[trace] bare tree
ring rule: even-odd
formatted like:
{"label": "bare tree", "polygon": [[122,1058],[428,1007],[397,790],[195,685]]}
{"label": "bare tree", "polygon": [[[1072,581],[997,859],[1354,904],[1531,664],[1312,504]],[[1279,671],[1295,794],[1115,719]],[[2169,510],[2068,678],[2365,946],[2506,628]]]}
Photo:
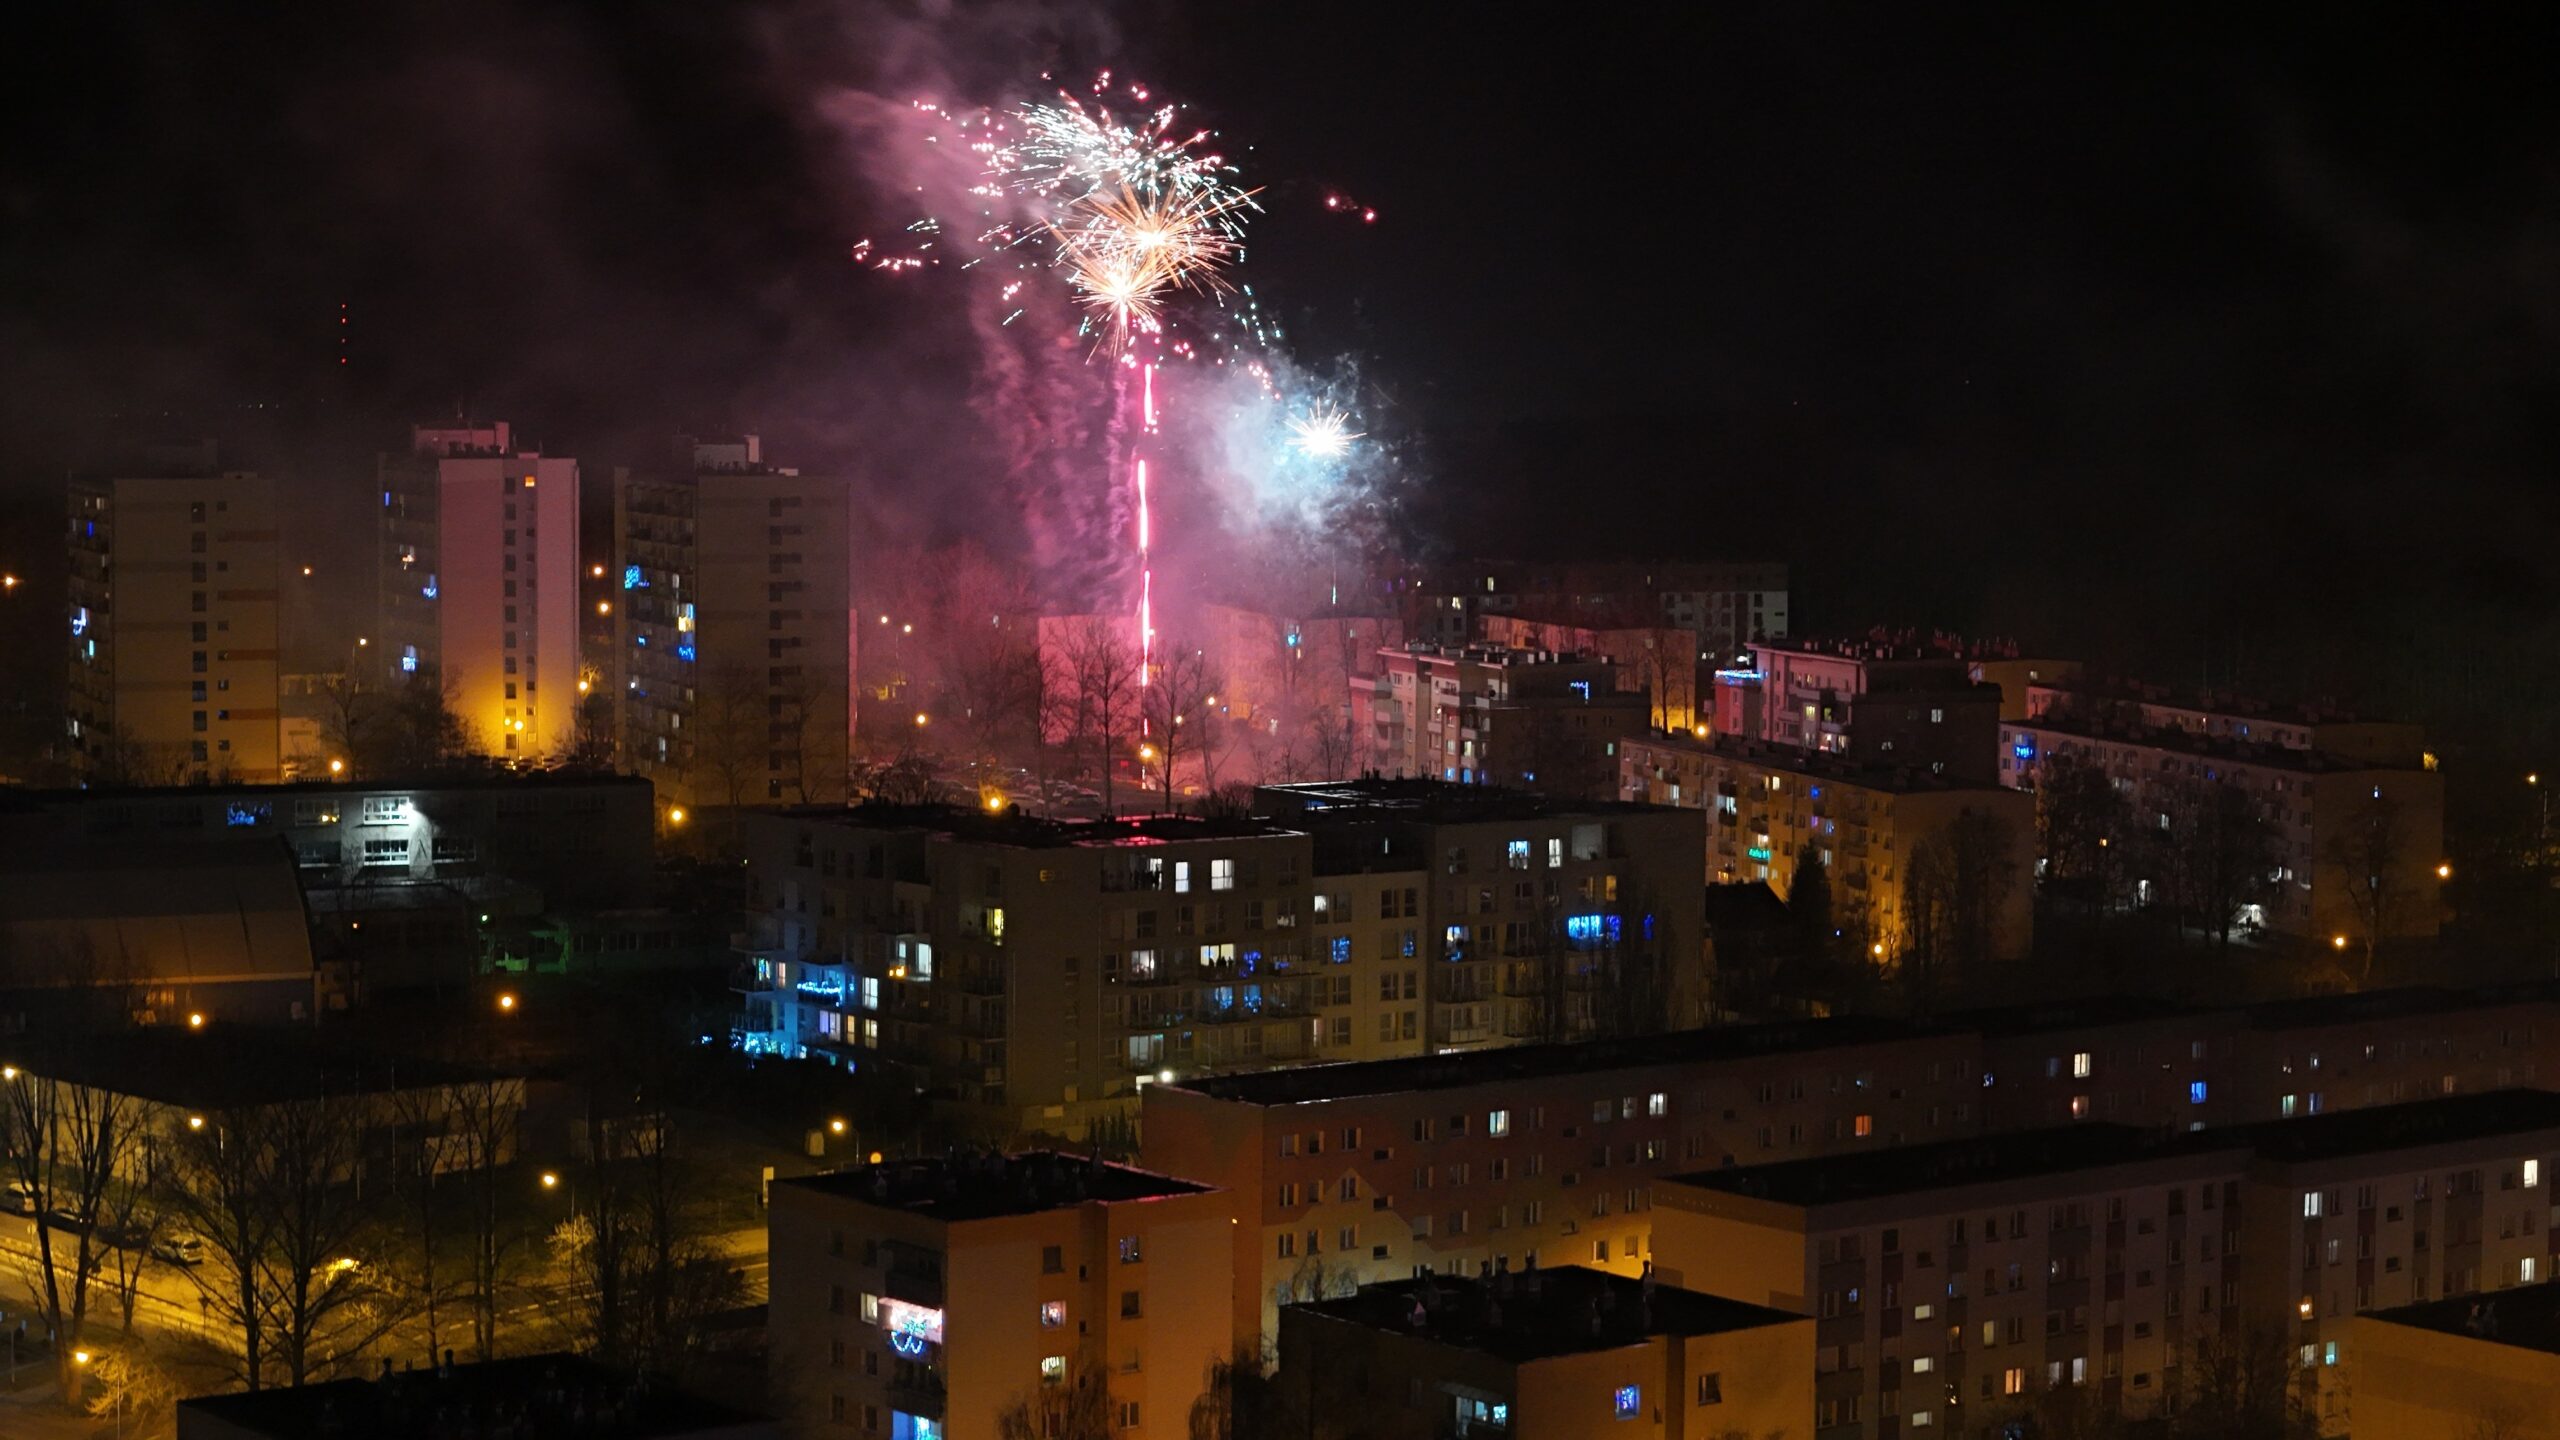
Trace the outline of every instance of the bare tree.
{"label": "bare tree", "polygon": [[265,1174],[255,1133],[245,1126],[237,1136],[224,1117],[189,1116],[186,1129],[177,1133],[166,1195],[174,1214],[205,1243],[205,1263],[184,1272],[197,1290],[205,1321],[236,1341],[237,1378],[253,1392],[267,1383],[271,1299],[266,1262],[274,1223],[265,1199]]}
{"label": "bare tree", "polygon": [[523,1098],[522,1081],[485,1076],[447,1087],[447,1141],[460,1149],[461,1181],[468,1213],[469,1275],[467,1295],[477,1356],[485,1361],[496,1356],[498,1324],[512,1257],[525,1238],[502,1191],[503,1164],[516,1153]]}
{"label": "bare tree", "polygon": [[38,1219],[33,1270],[27,1277],[32,1300],[56,1341],[54,1358],[57,1380],[66,1402],[77,1404],[84,1378],[71,1357],[88,1321],[92,1282],[106,1261],[98,1224],[107,1213],[109,1194],[139,1163],[141,1102],[103,1088],[69,1082],[26,1068],[0,1087],[0,1123],[5,1123],[10,1168],[32,1196],[39,1216],[62,1216],[70,1223],[64,1229]]}
{"label": "bare tree", "polygon": [[234,1113],[238,1132],[261,1157],[260,1202],[270,1215],[270,1245],[263,1261],[274,1302],[273,1331],[277,1358],[289,1385],[304,1385],[337,1360],[361,1350],[388,1327],[391,1308],[381,1304],[377,1278],[357,1256],[358,1240],[374,1218],[359,1181],[369,1118],[362,1097],[323,1092]]}
{"label": "bare tree", "polygon": [[2406,839],[2401,802],[2380,796],[2378,791],[2327,838],[2321,859],[2334,870],[2358,927],[2361,957],[2358,984],[2370,985],[2379,948],[2398,922],[2404,899],[2399,875],[2406,860]]}
{"label": "bare tree", "polygon": [[1913,845],[1904,865],[1902,960],[1909,980],[1924,992],[1948,969],[1977,967],[1997,957],[2001,910],[2016,879],[2010,826],[1985,812],[1967,811],[1942,830]]}
{"label": "bare tree", "polygon": [[[763,772],[763,760],[770,748],[772,719],[764,698],[764,677],[743,665],[730,663],[707,668],[700,677],[691,722],[691,775],[725,806],[745,804],[749,779]],[[697,801],[706,798],[704,790],[696,790]]]}
{"label": "bare tree", "polygon": [[2080,755],[2054,755],[2039,765],[2036,777],[2037,822],[2048,887],[2057,892],[2078,891],[2094,914],[2112,908],[2118,867],[2124,859],[2130,831],[2128,803],[2104,768]]}
{"label": "bare tree", "polygon": [[1176,809],[1176,771],[1181,759],[1203,747],[1200,738],[1210,724],[1207,701],[1218,683],[1208,672],[1205,653],[1196,647],[1176,645],[1166,648],[1139,694],[1140,711],[1161,768],[1164,809],[1169,813]]}
{"label": "bare tree", "polygon": [[1074,696],[1069,716],[1077,743],[1091,752],[1100,771],[1105,814],[1114,810],[1114,776],[1119,747],[1137,717],[1139,662],[1114,621],[1101,617],[1086,617],[1069,624],[1060,653],[1061,680]]}
{"label": "bare tree", "polygon": [[357,676],[343,671],[325,676],[314,692],[321,709],[319,729],[330,758],[343,760],[351,779],[370,774],[376,760],[383,696],[365,686]]}
{"label": "bare tree", "polygon": [[2177,1369],[2178,1385],[2169,1433],[2180,1440],[2309,1440],[2319,1434],[2318,1416],[2304,1394],[2311,1375],[2293,1365],[2286,1335],[2269,1327],[2251,1326],[2237,1329],[2207,1328],[2199,1335]]}

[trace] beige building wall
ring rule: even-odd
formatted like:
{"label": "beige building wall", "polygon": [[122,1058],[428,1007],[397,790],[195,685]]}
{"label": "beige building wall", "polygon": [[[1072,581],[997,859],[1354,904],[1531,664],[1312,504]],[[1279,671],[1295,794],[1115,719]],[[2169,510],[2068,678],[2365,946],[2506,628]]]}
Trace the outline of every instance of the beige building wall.
{"label": "beige building wall", "polygon": [[2389,1436],[2393,1440],[2479,1440],[2490,1435],[2506,1440],[2560,1440],[2560,1356],[2544,1349],[2433,1330],[2367,1314],[2351,1324],[2349,1347],[2354,1358],[2347,1368],[2356,1398],[2357,1435]]}
{"label": "beige building wall", "polygon": [[145,783],[231,780],[270,784],[283,778],[279,704],[279,544],[271,481],[254,473],[231,471],[188,477],[76,479],[71,491],[69,704],[74,746],[89,773]]}

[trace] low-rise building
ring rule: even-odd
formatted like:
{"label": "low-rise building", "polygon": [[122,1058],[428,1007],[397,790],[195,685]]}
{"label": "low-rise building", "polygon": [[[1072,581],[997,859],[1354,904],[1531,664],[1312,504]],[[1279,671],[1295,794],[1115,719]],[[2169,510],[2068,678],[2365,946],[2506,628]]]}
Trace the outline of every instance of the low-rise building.
{"label": "low-rise building", "polygon": [[1621,741],[1621,792],[1625,799],[1703,811],[1706,831],[1705,879],[1715,883],[1763,881],[1792,896],[1797,865],[1809,846],[1827,868],[1835,923],[1863,937],[1876,959],[1889,963],[1930,948],[1979,944],[1991,958],[2021,958],[2032,944],[2035,817],[2032,801],[1999,787],[1905,766],[1877,766],[1792,746],[1714,736],[1667,735]]}
{"label": "low-rise building", "polygon": [[1810,1436],[1813,1414],[1814,1322],[1793,1313],[1567,1265],[1466,1281],[1424,1277],[1368,1285],[1347,1296],[1288,1306],[1281,1314],[1278,1379],[1287,1413],[1305,1416],[1309,1440],[1437,1440],[1450,1436]]}
{"label": "low-rise building", "polygon": [[771,1368],[785,1410],[806,1427],[913,1440],[997,1435],[1000,1415],[1018,1403],[1037,1408],[1044,1393],[1102,1385],[1114,1433],[1140,1439],[1183,1436],[1209,1365],[1228,1357],[1228,1198],[1205,1186],[1134,1168],[1046,1152],[886,1164],[775,1182],[769,1206]]}
{"label": "low-rise building", "polygon": [[1619,689],[1648,696],[1647,725],[1654,730],[1694,731],[1708,719],[1700,698],[1701,662],[1713,658],[1699,651],[1696,632],[1670,624],[1602,626],[1488,614],[1478,616],[1479,641],[1506,648],[1599,656],[1614,665]]}
{"label": "low-rise building", "polygon": [[1665,625],[1691,632],[1699,654],[1736,655],[1753,640],[1788,635],[1790,600],[1788,567],[1771,562],[1573,562],[1546,564],[1480,560],[1447,565],[1437,574],[1418,578],[1414,587],[1422,609],[1413,637],[1458,646],[1479,638],[1480,616],[1501,615],[1569,625],[1614,628]]}
{"label": "low-rise building", "polygon": [[2359,1433],[2390,1436],[2395,1440],[2553,1440],[2560,1435],[2560,1284],[2547,1282],[2502,1290],[2490,1297],[2469,1296],[2411,1304],[2360,1314],[2352,1326],[2351,1365]]}

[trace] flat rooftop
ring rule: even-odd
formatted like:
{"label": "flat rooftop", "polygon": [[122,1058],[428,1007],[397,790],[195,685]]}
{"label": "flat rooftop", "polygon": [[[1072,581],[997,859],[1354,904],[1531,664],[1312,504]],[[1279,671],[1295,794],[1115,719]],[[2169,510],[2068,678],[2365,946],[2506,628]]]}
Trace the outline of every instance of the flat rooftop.
{"label": "flat rooftop", "polygon": [[1943,1027],[1867,1017],[1836,1018],[1718,1027],[1623,1039],[1502,1047],[1452,1054],[1308,1066],[1187,1081],[1171,1086],[1226,1101],[1267,1106],[1329,1101],[1365,1096],[1439,1090],[1649,1067],[1719,1061],[1955,1034]]}
{"label": "flat rooftop", "polygon": [[2420,770],[2421,766],[2336,757],[2326,752],[2298,749],[2267,742],[2208,735],[2166,725],[2152,726],[2129,722],[2094,721],[2087,717],[2048,712],[2023,719],[2001,721],[2002,730],[2048,733],[2097,742],[2130,745],[2205,759],[2313,774]]}
{"label": "flat rooftop", "polygon": [[1070,1208],[1088,1202],[1122,1203],[1210,1192],[1213,1187],[1126,1165],[1051,1151],[993,1153],[898,1161],[776,1181],[775,1185],[901,1210],[950,1222],[987,1220]]}
{"label": "flat rooftop", "polygon": [[2385,725],[2409,723],[2359,713],[2336,701],[2286,702],[2228,693],[2183,691],[2172,686],[2084,675],[2035,683],[2033,688],[2079,699],[2148,705],[2241,721],[2310,726],[2329,724]]}
{"label": "flat rooftop", "polygon": [[1631,735],[1621,742],[1622,754],[1628,747],[1647,746],[1698,755],[1817,780],[1830,780],[1864,789],[1893,794],[2002,791],[2006,788],[1993,783],[1967,781],[1931,772],[1922,766],[1886,766],[1860,762],[1845,756],[1729,735],[1717,735],[1702,739],[1687,731]]}
{"label": "flat rooftop", "polygon": [[2560,1129],[2560,1093],[2508,1090],[2194,1132],[2170,1132],[2101,1123],[2008,1133],[1767,1165],[1694,1171],[1670,1177],[1681,1184],[1808,1207],[1977,1185],[2006,1183],[2115,1165],[2228,1152],[2283,1164]]}
{"label": "flat rooftop", "polygon": [[379,1379],[354,1379],[184,1400],[178,1412],[233,1426],[233,1432],[282,1440],[347,1440],[485,1440],[499,1436],[542,1436],[573,1440],[685,1440],[689,1437],[780,1435],[773,1422],[682,1393],[666,1385],[638,1385],[627,1375],[570,1354],[552,1353],[398,1372]]}
{"label": "flat rooftop", "polygon": [[1254,793],[1254,808],[1304,828],[1327,823],[1328,818],[1351,820],[1409,819],[1438,823],[1484,823],[1584,816],[1598,817],[1665,813],[1665,808],[1627,801],[1570,799],[1496,786],[1462,784],[1425,778],[1363,778],[1258,786]]}
{"label": "flat rooftop", "polygon": [[1790,1312],[1578,1267],[1555,1267],[1482,1278],[1423,1277],[1366,1285],[1349,1297],[1290,1306],[1291,1311],[1408,1337],[1418,1337],[1513,1364],[1633,1345],[1655,1336],[1698,1336],[1793,1323],[1805,1319]]}
{"label": "flat rooftop", "polygon": [[367,1094],[487,1078],[493,1073],[447,1062],[392,1056],[370,1049],[339,1048],[309,1028],[224,1024],[218,1012],[202,1031],[163,1026],[61,1040],[22,1036],[0,1045],[0,1058],[35,1074],[176,1107],[210,1112],[326,1096]]}
{"label": "flat rooftop", "polygon": [[1260,818],[1177,815],[1126,816],[1091,820],[1042,818],[1014,806],[996,814],[974,807],[935,803],[908,805],[866,803],[852,806],[795,806],[767,812],[788,819],[872,830],[922,832],[965,842],[1034,849],[1123,846],[1222,840],[1285,838],[1302,832]]}
{"label": "flat rooftop", "polygon": [[1841,1204],[1888,1196],[2009,1182],[2216,1149],[2240,1154],[2246,1147],[2227,1132],[2208,1132],[2164,1142],[2154,1132],[2131,1126],[2100,1123],[1986,1136],[1767,1165],[1695,1171],[1669,1177],[1675,1183],[1805,1207]]}
{"label": "flat rooftop", "polygon": [[1942,1016],[1946,1024],[1994,1038],[2198,1018],[2215,1013],[2163,999],[2126,995],[2108,995],[2061,1001],[1976,1008]]}
{"label": "flat rooftop", "polygon": [[2477,1339],[2489,1343],[2560,1355],[2560,1283],[2549,1282],[2369,1312],[2366,1319]]}

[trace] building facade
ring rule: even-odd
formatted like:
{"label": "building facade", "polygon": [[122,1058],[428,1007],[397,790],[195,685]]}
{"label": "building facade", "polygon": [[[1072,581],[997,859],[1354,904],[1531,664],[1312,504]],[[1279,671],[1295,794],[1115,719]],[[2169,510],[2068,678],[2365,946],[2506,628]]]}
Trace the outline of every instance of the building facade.
{"label": "building facade", "polygon": [[1386,777],[1511,786],[1589,800],[1612,795],[1619,737],[1644,732],[1649,705],[1645,695],[1620,689],[1617,667],[1597,657],[1483,646],[1448,649],[1419,645],[1381,652],[1381,673],[1351,679],[1353,734],[1363,769]]}
{"label": "building facade", "polygon": [[1970,670],[1981,648],[1942,637],[1880,631],[1862,639],[1754,642],[1747,667],[1715,671],[1715,712],[1709,727],[1715,735],[1845,757],[1858,765],[1911,769],[1963,781],[1990,782],[2002,691],[1998,685],[1976,680]]}
{"label": "building facade", "polygon": [[[2224,718],[2154,725],[2123,709],[2097,709],[2048,703],[2066,692],[2036,690],[2031,717],[2000,726],[1999,771],[2002,784],[2031,792],[2057,761],[2090,765],[2104,773],[2121,797],[2134,829],[2171,832],[2218,789],[2236,790],[2265,830],[2272,872],[2257,898],[2240,906],[2240,925],[2346,950],[2437,935],[2443,918],[2443,779],[2406,727],[2359,726],[2338,733],[2345,752],[2309,748],[2315,730],[2287,731],[2288,739],[2258,738],[2273,727]],[[2137,897],[2148,900],[2167,885],[2167,876],[2133,876]]]}
{"label": "building facade", "polygon": [[2361,1432],[2418,1440],[2470,1440],[2500,1434],[2519,1440],[2551,1440],[2560,1434],[2560,1284],[2546,1283],[2504,1290],[2488,1303],[2472,1296],[2418,1303],[2361,1314],[2352,1326],[2350,1374]]}
{"label": "building facade", "polygon": [[[1621,741],[1622,793],[1626,799],[1704,812],[1706,878],[1717,883],[1766,881],[1785,895],[1793,892],[1797,868],[1808,846],[1828,870],[1834,917],[1844,931],[1861,937],[1875,959],[1889,964],[1931,946],[1966,944],[1975,932],[1991,958],[2021,958],[2032,944],[2036,820],[2033,802],[2001,787],[1908,768],[1879,767],[1796,747],[1741,740],[1674,735]],[[1963,915],[1949,897],[1956,891],[1982,899],[1984,914]],[[1977,871],[1981,886],[1952,883]]]}
{"label": "building facade", "polygon": [[2049,1390],[2085,1387],[2103,1406],[2139,1416],[2158,1406],[2203,1335],[2274,1331],[2285,1335],[2326,1434],[2347,1435],[2354,1415],[2347,1350],[2358,1310],[2539,1282],[2552,1262],[2543,1179],[2560,1148],[2560,1095],[2510,1090],[2178,1136],[2096,1124],[1876,1154],[1679,1175],[1657,1187],[1655,1250],[1666,1280],[1811,1316],[1817,1323],[1816,1433],[1878,1437],[1934,1427],[1969,1435],[1996,1434]]}
{"label": "building facade", "polygon": [[1789,632],[1789,573],[1786,565],[1767,562],[1700,562],[1673,564],[1622,562],[1551,565],[1482,562],[1450,567],[1419,582],[1421,617],[1412,638],[1458,647],[1481,639],[1480,616],[1499,615],[1567,625],[1615,628],[1666,625],[1692,633],[1698,653],[1722,659],[1738,655],[1754,640],[1785,637]]}
{"label": "building facade", "polygon": [[380,456],[379,623],[372,644],[390,684],[442,684],[469,746],[478,753],[515,762],[565,754],[575,741],[580,690],[579,469],[575,460],[517,448],[507,422],[495,424],[413,428],[408,451]]}
{"label": "building facade", "polygon": [[1039,1416],[1044,1398],[1100,1386],[1113,1433],[1138,1439],[1187,1436],[1190,1412],[1211,1363],[1226,1358],[1227,1204],[1214,1190],[1168,1176],[1046,1151],[870,1166],[774,1183],[768,1220],[772,1278],[768,1312],[777,1392],[805,1431],[927,1440],[998,1435],[1001,1414],[1020,1403]]}
{"label": "building facade", "polygon": [[1695,631],[1675,626],[1601,628],[1488,614],[1478,617],[1482,642],[1501,647],[1598,656],[1615,666],[1618,689],[1648,696],[1646,725],[1656,731],[1693,732],[1708,721],[1701,702],[1701,680],[1714,656],[1698,651]]}
{"label": "building facade", "polygon": [[279,705],[279,544],[271,481],[255,473],[221,470],[213,441],[152,453],[129,475],[73,478],[70,488],[67,739],[84,775],[126,783],[226,780],[271,783],[282,775]]}
{"label": "building facade", "polygon": [[614,496],[620,579],[613,597],[612,674],[601,677],[619,696],[621,754],[674,804],[840,803],[846,798],[856,713],[850,493],[843,478],[811,476],[764,462],[759,436],[713,439],[686,438],[667,472],[616,471]]}

